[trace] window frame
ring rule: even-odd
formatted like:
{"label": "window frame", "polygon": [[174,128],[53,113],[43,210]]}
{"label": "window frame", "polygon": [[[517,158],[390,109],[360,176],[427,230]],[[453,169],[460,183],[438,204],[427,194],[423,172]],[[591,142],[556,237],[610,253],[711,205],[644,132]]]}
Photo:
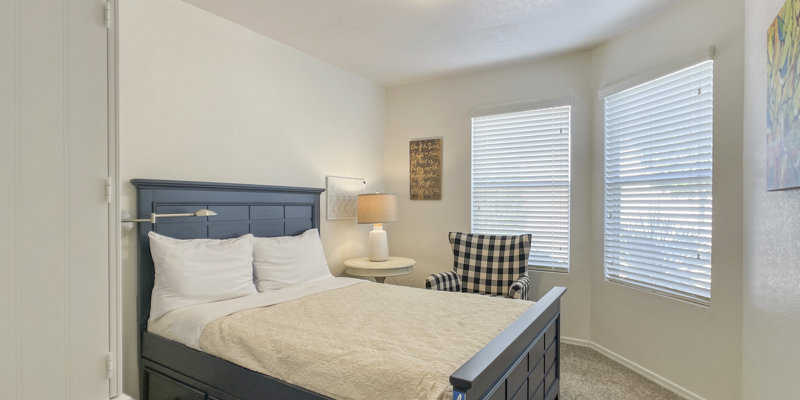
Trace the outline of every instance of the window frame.
{"label": "window frame", "polygon": [[[714,124],[715,104],[713,91],[715,70],[714,59],[715,48],[711,46],[707,55],[694,58],[676,67],[667,69],[663,68],[656,74],[651,73],[645,77],[640,77],[635,80],[630,80],[623,84],[616,84],[599,91],[602,108],[603,142],[603,227],[603,275],[605,281],[670,298],[710,308],[713,297],[712,293],[713,249],[713,213],[714,207],[713,188],[715,176],[713,147],[714,139]],[[708,225],[710,237],[708,239],[709,252],[708,271],[708,297],[676,294],[677,290],[671,292],[657,288],[652,285],[638,284],[609,276],[608,266],[606,261],[608,220],[609,216],[607,207],[608,199],[608,147],[609,143],[607,125],[607,98],[631,90],[650,84],[699,66],[710,61],[710,69],[711,95],[709,100],[711,125],[708,131],[709,137],[707,137],[710,153],[708,157],[710,176],[708,183],[710,187],[708,203],[710,208],[710,212]],[[664,136],[659,139],[669,138],[668,136]],[[694,193],[704,193],[702,190]],[[699,204],[703,200],[697,200]],[[663,270],[669,270],[665,266]]]}

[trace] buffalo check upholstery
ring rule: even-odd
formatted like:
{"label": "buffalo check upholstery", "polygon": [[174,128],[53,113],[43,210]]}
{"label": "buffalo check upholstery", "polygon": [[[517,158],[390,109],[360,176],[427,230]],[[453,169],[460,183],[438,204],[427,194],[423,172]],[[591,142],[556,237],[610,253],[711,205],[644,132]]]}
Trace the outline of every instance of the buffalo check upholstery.
{"label": "buffalo check upholstery", "polygon": [[518,299],[529,299],[528,293],[530,285],[530,280],[529,276],[525,275],[517,279],[511,286],[507,297]]}
{"label": "buffalo check upholstery", "polygon": [[430,274],[426,280],[426,289],[433,289],[441,291],[461,292],[461,283],[460,278],[455,271],[448,271],[446,272]]}
{"label": "buffalo check upholstery", "polygon": [[528,299],[528,292],[530,281],[527,275],[527,265],[531,244],[531,235],[490,235],[450,232],[449,237],[454,259],[454,271],[430,275],[426,281],[426,288],[433,289],[485,294],[515,298]]}

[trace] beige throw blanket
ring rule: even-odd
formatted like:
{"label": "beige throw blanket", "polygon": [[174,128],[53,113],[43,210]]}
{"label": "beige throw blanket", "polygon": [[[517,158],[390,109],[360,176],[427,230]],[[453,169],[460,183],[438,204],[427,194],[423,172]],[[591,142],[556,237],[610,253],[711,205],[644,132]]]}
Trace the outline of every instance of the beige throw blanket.
{"label": "beige throw blanket", "polygon": [[382,399],[452,399],[452,388],[448,380],[451,374],[531,306],[532,302],[459,293],[451,293],[372,283],[360,283],[352,286],[306,296],[300,299],[266,307],[244,310],[216,320],[206,326],[200,339],[200,348],[207,352],[253,370],[337,399],[369,400]]}

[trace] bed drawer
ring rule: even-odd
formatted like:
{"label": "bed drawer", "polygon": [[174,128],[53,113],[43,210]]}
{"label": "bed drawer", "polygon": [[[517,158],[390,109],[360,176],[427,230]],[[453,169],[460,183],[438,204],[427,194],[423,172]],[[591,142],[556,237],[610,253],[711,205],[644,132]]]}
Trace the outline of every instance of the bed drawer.
{"label": "bed drawer", "polygon": [[204,393],[151,370],[145,369],[145,375],[147,396],[147,400],[206,400],[206,395]]}

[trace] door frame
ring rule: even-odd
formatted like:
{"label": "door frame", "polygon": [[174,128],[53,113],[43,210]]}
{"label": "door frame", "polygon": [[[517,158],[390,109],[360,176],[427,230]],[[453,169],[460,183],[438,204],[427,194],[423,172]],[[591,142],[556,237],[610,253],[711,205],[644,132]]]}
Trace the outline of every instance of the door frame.
{"label": "door frame", "polygon": [[107,76],[108,104],[107,108],[108,116],[108,168],[107,195],[109,199],[108,217],[109,253],[109,366],[109,398],[114,398],[122,395],[123,342],[122,335],[122,284],[121,235],[119,149],[119,135],[118,112],[119,108],[118,87],[118,0],[106,0],[107,36]]}

